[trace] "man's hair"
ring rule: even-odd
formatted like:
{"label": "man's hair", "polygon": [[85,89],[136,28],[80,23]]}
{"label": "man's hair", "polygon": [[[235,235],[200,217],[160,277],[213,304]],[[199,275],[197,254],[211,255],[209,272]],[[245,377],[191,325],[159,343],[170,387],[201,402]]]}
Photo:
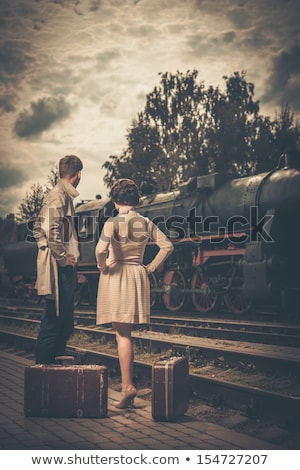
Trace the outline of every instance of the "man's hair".
{"label": "man's hair", "polygon": [[112,200],[118,204],[123,205],[132,206],[136,206],[139,204],[141,195],[138,186],[130,179],[124,178],[116,181],[113,185],[110,191],[110,196]]}
{"label": "man's hair", "polygon": [[59,172],[60,178],[68,177],[72,178],[72,177],[76,176],[77,173],[82,170],[83,166],[82,162],[81,161],[78,156],[72,155],[67,155],[60,159],[59,164]]}

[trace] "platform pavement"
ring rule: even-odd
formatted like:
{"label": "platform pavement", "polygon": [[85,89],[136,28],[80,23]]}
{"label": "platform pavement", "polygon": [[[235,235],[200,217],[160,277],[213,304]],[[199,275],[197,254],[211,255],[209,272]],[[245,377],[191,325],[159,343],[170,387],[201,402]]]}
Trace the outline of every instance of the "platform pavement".
{"label": "platform pavement", "polygon": [[209,449],[224,450],[266,450],[279,449],[269,443],[212,423],[202,421],[190,416],[186,415],[174,423],[162,422],[153,422],[151,415],[151,403],[136,397],[135,402],[135,408],[128,410],[119,410],[113,406],[119,398],[119,393],[109,388],[108,398],[108,417],[99,419],[92,419],[78,418],[74,419],[56,418],[29,418],[24,416],[23,411],[24,366],[33,365],[33,360],[19,356],[14,352],[0,351],[0,368],[1,372],[0,391],[0,449],[47,450],[142,450],[188,450],[205,450]]}

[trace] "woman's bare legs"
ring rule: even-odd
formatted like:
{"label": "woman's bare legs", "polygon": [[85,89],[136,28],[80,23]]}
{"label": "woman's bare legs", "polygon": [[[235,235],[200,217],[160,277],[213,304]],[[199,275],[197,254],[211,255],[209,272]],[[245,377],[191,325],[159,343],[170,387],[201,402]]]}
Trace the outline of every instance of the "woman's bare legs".
{"label": "woman's bare legs", "polygon": [[134,354],[131,336],[133,325],[128,323],[113,322],[113,329],[115,330],[118,349],[119,362],[120,366],[121,373],[122,387],[122,393],[132,389],[133,385],[132,378],[133,380],[133,368]]}

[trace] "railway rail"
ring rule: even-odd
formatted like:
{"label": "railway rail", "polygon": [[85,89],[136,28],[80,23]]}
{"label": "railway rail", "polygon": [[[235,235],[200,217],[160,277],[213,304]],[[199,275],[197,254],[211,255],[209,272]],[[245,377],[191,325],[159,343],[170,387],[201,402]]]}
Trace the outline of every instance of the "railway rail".
{"label": "railway rail", "polygon": [[[195,361],[203,363],[209,360],[219,361],[225,367],[236,367],[242,363],[250,364],[253,369],[264,371],[274,370],[286,373],[294,374],[298,374],[300,370],[300,349],[293,347],[286,347],[246,342],[241,343],[236,341],[222,340],[177,334],[162,333],[158,331],[136,329],[133,332],[133,341],[136,348],[140,351],[154,352],[158,354],[163,354],[167,351],[171,351],[179,355],[183,355],[188,354]],[[83,326],[77,325],[74,330],[77,335],[82,335],[86,336],[88,342],[95,342],[101,344],[106,344],[114,341],[115,336],[113,330],[109,328],[100,327],[95,325],[89,326]],[[31,331],[34,327],[38,328],[39,320],[4,315],[0,315],[1,324],[12,325],[18,329],[23,328]]]}
{"label": "railway rail", "polygon": [[[296,347],[286,347],[282,346],[206,338],[198,336],[178,334],[168,334],[157,331],[151,331],[152,325],[149,330],[134,330],[133,337],[136,349],[144,354],[137,354],[137,358],[144,356],[144,360],[135,360],[135,372],[137,379],[149,383],[151,379],[151,366],[154,360],[162,355],[188,355],[190,363],[190,373],[191,397],[202,399],[220,406],[227,406],[231,408],[244,408],[250,415],[267,416],[283,421],[293,420],[299,422],[300,414],[300,387],[299,383],[300,361],[300,349]],[[68,347],[68,353],[74,355],[79,363],[97,363],[106,364],[110,370],[117,373],[118,367],[118,360],[115,350],[113,330],[106,328],[99,328],[94,325],[81,325],[77,324],[73,338]],[[37,318],[24,318],[29,317],[30,307],[23,308],[23,319],[21,310],[13,306],[9,306],[5,314],[1,314],[0,318],[1,326],[0,333],[1,343],[21,351],[34,351],[37,330],[39,322],[40,310],[35,307],[32,312]],[[267,374],[284,374],[290,381],[291,375],[295,378],[293,385],[289,390],[279,393],[275,386],[273,390],[249,385],[241,379],[232,381],[218,377],[218,370],[224,373],[231,368],[242,369],[244,365],[254,371],[262,371]],[[203,368],[210,360],[215,366],[215,373],[208,375],[203,374]],[[164,319],[160,318],[165,328],[170,328],[168,323],[164,325]],[[107,347],[111,343],[111,349]]]}
{"label": "railway rail", "polygon": [[[223,340],[227,340],[259,343],[282,346],[300,347],[300,324],[290,324],[286,322],[279,322],[274,316],[270,317],[268,321],[257,320],[233,319],[227,319],[215,317],[206,318],[197,318],[189,316],[181,317],[162,314],[156,312],[151,314],[151,322],[148,330],[153,332],[170,333],[191,336]],[[0,315],[4,316],[8,315],[8,320],[15,316],[39,320],[42,314],[42,308],[39,306],[17,305],[12,303],[6,304],[0,302]],[[84,307],[77,307],[74,316],[75,323],[79,325],[91,326],[95,324],[96,315],[90,308]]]}
{"label": "railway rail", "polygon": [[[226,406],[234,409],[243,408],[250,417],[261,417],[274,419],[285,424],[294,421],[298,423],[300,416],[300,397],[291,396],[287,395],[227,381],[215,378],[209,378],[190,372],[190,381],[191,395],[194,399],[197,398],[204,400],[217,406]],[[67,349],[66,353],[75,356],[77,362],[83,364],[104,364],[111,370],[116,370],[118,367],[118,359],[116,355],[83,348],[76,346],[69,345]],[[14,332],[0,330],[1,343],[14,348],[25,353],[33,352],[35,344],[35,337]],[[152,363],[135,360],[135,373],[139,380],[150,382],[151,378]]]}

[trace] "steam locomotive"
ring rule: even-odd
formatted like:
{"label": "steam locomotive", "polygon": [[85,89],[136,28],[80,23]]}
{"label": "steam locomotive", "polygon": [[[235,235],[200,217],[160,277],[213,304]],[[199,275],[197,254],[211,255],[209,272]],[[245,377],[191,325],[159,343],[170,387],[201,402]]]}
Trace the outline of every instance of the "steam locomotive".
{"label": "steam locomotive", "polygon": [[[279,311],[297,310],[300,291],[300,278],[299,273],[300,251],[299,235],[300,231],[300,170],[289,165],[286,159],[284,165],[269,172],[242,178],[234,178],[231,174],[218,173],[192,177],[176,189],[143,197],[139,210],[141,214],[150,218],[163,230],[174,243],[174,251],[159,270],[150,275],[152,309],[160,305],[173,312],[185,309],[206,314],[217,308],[237,314],[245,313],[253,306],[264,305],[273,306]],[[81,255],[78,266],[77,303],[84,295],[91,304],[95,303],[99,275],[95,261],[95,247],[106,219],[114,214],[114,205],[109,198],[82,203],[75,208]],[[34,280],[35,274],[36,246],[30,235],[30,227],[27,223],[25,239],[3,247],[3,258],[8,277],[22,276],[24,282],[28,279]],[[146,249],[144,263],[148,263],[156,253],[157,246],[150,241]]]}

